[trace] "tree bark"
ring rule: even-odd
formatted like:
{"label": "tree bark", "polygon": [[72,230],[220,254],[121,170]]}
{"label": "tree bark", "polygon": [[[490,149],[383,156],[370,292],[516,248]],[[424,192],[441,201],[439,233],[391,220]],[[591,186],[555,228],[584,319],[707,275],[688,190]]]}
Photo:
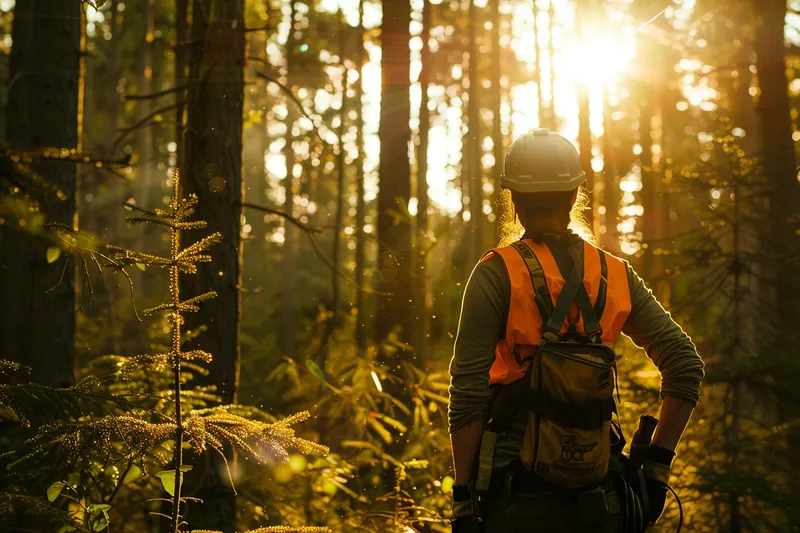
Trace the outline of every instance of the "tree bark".
{"label": "tree bark", "polygon": [[491,95],[492,111],[492,130],[494,163],[492,171],[493,186],[495,193],[499,192],[503,168],[505,145],[502,129],[501,109],[503,96],[501,84],[502,70],[501,58],[502,50],[500,43],[501,34],[500,29],[501,23],[500,0],[492,0],[491,8],[492,30],[490,39],[492,48]]}
{"label": "tree bark", "polygon": [[[796,214],[800,199],[800,187],[798,183],[786,71],[784,35],[786,2],[782,0],[759,0],[754,3],[760,19],[755,42],[760,93],[757,104],[760,123],[764,172],[770,191],[768,197],[768,232],[761,233],[764,246],[764,270],[773,281],[772,287],[763,287],[762,292],[775,303],[766,301],[766,308],[772,310],[769,322],[776,329],[774,349],[783,353],[783,362],[776,373],[775,379],[789,390],[793,390],[797,374],[798,342],[796,318],[799,289],[797,278],[797,256],[800,246]],[[800,443],[800,429],[791,425],[787,431],[788,451],[786,455],[791,471],[796,471],[800,466],[796,451]],[[800,412],[795,402],[783,401],[779,406],[781,418],[785,421],[798,419]],[[800,480],[794,475],[790,483],[793,491],[800,491]]]}
{"label": "tree bark", "polygon": [[414,292],[415,308],[414,338],[413,345],[418,363],[425,364],[428,323],[427,314],[428,276],[426,267],[427,261],[425,251],[428,239],[428,209],[429,205],[427,177],[428,163],[428,147],[430,123],[429,99],[428,95],[430,60],[429,44],[431,21],[431,5],[429,0],[424,0],[422,12],[422,31],[421,68],[419,76],[421,95],[419,110],[419,144],[417,152],[417,171],[416,194],[418,205],[416,220],[416,237],[413,257],[415,261],[413,281],[416,288]]}
{"label": "tree bark", "polygon": [[479,87],[479,79],[478,72],[479,66],[477,38],[477,28],[480,24],[478,10],[475,0],[471,0],[469,5],[468,46],[469,61],[468,66],[468,81],[469,79],[467,110],[468,116],[468,133],[466,151],[468,162],[465,176],[468,181],[467,192],[469,199],[469,207],[470,219],[468,224],[469,232],[469,254],[465,261],[469,269],[478,260],[483,251],[484,241],[483,236],[484,218],[482,208],[483,193],[482,186],[483,176],[481,160],[482,151],[481,142]]}
{"label": "tree bark", "polygon": [[392,294],[379,296],[376,329],[378,341],[383,341],[395,327],[399,327],[401,339],[410,341],[413,312],[410,278],[411,222],[404,216],[396,216],[409,202],[411,189],[408,151],[411,138],[410,124],[410,50],[409,43],[410,5],[406,2],[386,2],[383,6],[382,41],[383,54],[382,65],[382,91],[379,132],[381,151],[379,166],[378,223],[378,236],[380,240],[379,268],[381,275],[380,291]]}
{"label": "tree bark", "polygon": [[[17,2],[14,15],[8,99],[7,141],[12,150],[36,151],[50,147],[76,149],[79,144],[78,117],[80,78],[82,20],[80,3],[60,0],[40,0],[36,2]],[[6,220],[0,229],[0,356],[31,366],[31,381],[55,386],[65,386],[74,382],[75,291],[73,258],[65,268],[66,254],[50,264],[47,260],[47,250],[54,243],[34,233],[41,230],[33,217],[18,221]],[[43,185],[53,189],[31,190],[34,196],[42,196],[38,206],[48,222],[65,224],[71,227],[75,224],[76,167],[68,163],[54,161],[31,164],[31,169],[43,179]],[[14,171],[6,161],[3,165],[12,178]]]}
{"label": "tree bark", "polygon": [[[295,284],[297,239],[298,231],[293,225],[284,221],[284,236],[282,264],[283,270],[282,286],[280,291],[281,317],[280,321],[281,325],[278,338],[279,348],[284,355],[292,357],[295,351],[294,337],[295,333],[294,288]],[[292,215],[294,211],[295,180],[293,176],[293,169],[295,161],[293,149],[293,139],[292,128],[297,115],[294,108],[295,104],[287,99],[286,103],[287,108],[285,145],[283,151],[286,169],[286,175],[284,179],[284,212]],[[293,85],[292,80],[293,59],[295,42],[294,35],[294,28],[296,13],[296,3],[292,0],[290,12],[290,29],[285,47],[286,61],[286,85],[291,90]]]}
{"label": "tree bark", "polygon": [[[195,219],[208,221],[207,229],[193,234],[194,239],[217,231],[222,234],[223,242],[211,250],[211,262],[199,264],[197,276],[184,276],[181,292],[188,298],[209,290],[217,292],[217,298],[203,305],[199,312],[187,315],[186,328],[193,331],[206,327],[192,343],[211,353],[214,359],[209,366],[209,376],[197,380],[215,386],[223,403],[236,403],[239,377],[239,329],[242,252],[240,241],[243,190],[242,169],[242,145],[245,41],[244,36],[244,0],[193,0],[192,46],[189,59],[188,110],[185,144],[185,194],[196,194],[199,200]],[[194,494],[205,502],[189,505],[187,519],[193,529],[206,529],[233,532],[236,526],[235,496],[226,475],[224,462],[218,454],[205,454],[201,481]]]}
{"label": "tree bark", "polygon": [[[364,0],[359,0],[359,45],[356,56],[359,75],[355,88],[356,94],[355,98],[358,111],[356,137],[358,152],[356,184],[357,197],[355,226],[356,230],[356,242],[355,259],[356,263],[355,276],[355,282],[358,287],[363,287],[365,278],[364,271],[366,256],[366,237],[364,230],[366,208],[364,196],[365,192],[364,173],[364,148],[363,85],[363,68],[365,61],[365,53],[363,43],[364,36],[363,15]],[[367,329],[366,320],[368,315],[365,308],[366,302],[364,291],[356,290],[356,341],[361,355],[367,347]]]}

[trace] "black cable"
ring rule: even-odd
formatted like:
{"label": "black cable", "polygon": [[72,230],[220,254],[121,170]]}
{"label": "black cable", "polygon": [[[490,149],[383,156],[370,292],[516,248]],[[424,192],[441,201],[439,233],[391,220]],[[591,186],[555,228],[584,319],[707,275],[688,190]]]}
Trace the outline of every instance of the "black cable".
{"label": "black cable", "polygon": [[670,485],[666,484],[666,488],[671,492],[675,499],[678,505],[679,511],[679,523],[677,528],[676,533],[680,533],[682,528],[683,518],[683,513],[682,504],[676,492]]}

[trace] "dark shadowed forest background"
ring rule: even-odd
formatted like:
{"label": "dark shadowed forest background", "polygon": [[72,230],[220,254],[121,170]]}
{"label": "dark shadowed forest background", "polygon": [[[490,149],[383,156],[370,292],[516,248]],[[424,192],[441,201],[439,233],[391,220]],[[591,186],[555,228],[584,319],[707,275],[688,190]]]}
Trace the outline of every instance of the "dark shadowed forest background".
{"label": "dark shadowed forest background", "polygon": [[[777,0],[16,0],[0,0],[0,530],[5,531],[251,531],[447,532],[453,479],[446,419],[449,363],[463,286],[480,255],[496,244],[497,203],[503,155],[514,138],[538,126],[560,131],[579,147],[591,197],[589,222],[603,248],[630,261],[693,338],[708,366],[703,396],[679,451],[673,480],[684,505],[684,532],[800,531],[800,337],[798,275],[800,209],[796,147],[800,136],[800,2]],[[659,375],[650,360],[626,339],[619,339],[621,415],[629,437],[640,413],[657,414]],[[673,501],[655,531],[675,531],[679,511]]]}

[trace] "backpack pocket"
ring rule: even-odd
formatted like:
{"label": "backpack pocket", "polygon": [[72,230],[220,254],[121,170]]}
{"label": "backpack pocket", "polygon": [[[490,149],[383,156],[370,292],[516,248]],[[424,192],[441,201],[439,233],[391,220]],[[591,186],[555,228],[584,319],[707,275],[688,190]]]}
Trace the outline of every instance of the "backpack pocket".
{"label": "backpack pocket", "polygon": [[539,347],[530,368],[530,388],[526,391],[525,402],[529,416],[520,456],[523,463],[537,478],[567,488],[581,488],[598,484],[604,479],[609,468],[611,420],[614,408],[613,395],[616,356],[612,349],[604,345],[562,341],[545,342]]}

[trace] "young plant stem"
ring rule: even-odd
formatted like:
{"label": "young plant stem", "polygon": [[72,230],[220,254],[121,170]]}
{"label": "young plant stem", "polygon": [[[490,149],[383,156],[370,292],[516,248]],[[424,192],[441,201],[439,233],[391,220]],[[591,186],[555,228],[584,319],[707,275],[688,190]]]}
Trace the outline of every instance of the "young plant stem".
{"label": "young plant stem", "polygon": [[[175,478],[175,484],[172,513],[172,527],[173,533],[178,533],[180,524],[181,480],[183,424],[182,418],[181,391],[181,329],[182,317],[179,310],[180,300],[178,255],[180,251],[180,229],[172,227],[170,231],[171,235],[171,255],[172,263],[170,267],[170,292],[172,297],[173,311],[171,316],[172,328],[172,343],[171,354],[173,361],[175,400],[175,418],[176,428],[174,458]],[[172,206],[173,215],[177,213],[180,203],[180,188],[177,172],[173,177],[173,188]]]}

